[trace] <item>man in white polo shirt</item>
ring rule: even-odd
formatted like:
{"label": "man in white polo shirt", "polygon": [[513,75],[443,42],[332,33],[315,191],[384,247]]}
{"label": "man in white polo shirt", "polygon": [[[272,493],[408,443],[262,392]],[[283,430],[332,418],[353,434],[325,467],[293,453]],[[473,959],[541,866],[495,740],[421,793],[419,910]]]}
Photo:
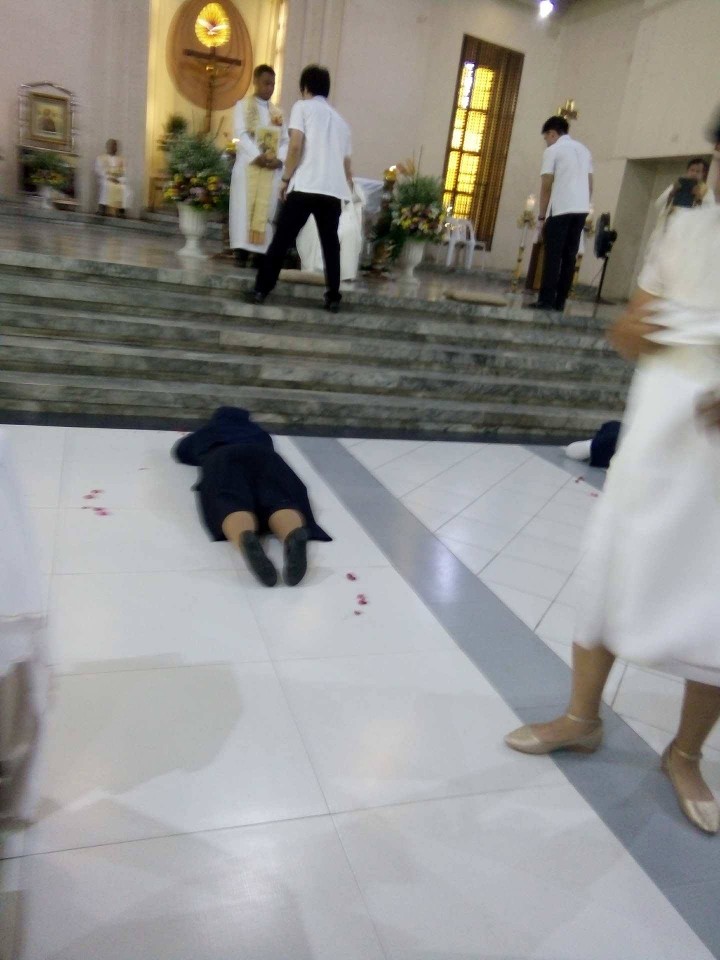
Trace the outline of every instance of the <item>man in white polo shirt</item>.
{"label": "man in white polo shirt", "polygon": [[332,312],[338,312],[340,300],[340,251],[338,228],[342,201],[351,199],[351,137],[349,125],[327,102],[330,86],[330,73],[323,67],[312,65],[303,70],[300,80],[301,99],[294,104],[289,119],[289,146],[282,179],[280,199],[285,201],[279,218],[275,235],[257,274],[254,290],[248,296],[249,302],[262,303],[275,286],[287,251],[293,246],[301,229],[312,214],[316,222],[322,249],[326,281],[325,308]]}
{"label": "man in white polo shirt", "polygon": [[541,188],[539,206],[539,221],[543,224],[544,260],[541,287],[537,303],[532,307],[549,310],[563,310],[572,285],[576,260],[583,228],[589,212],[593,186],[592,158],[589,150],[569,136],[568,120],[560,116],[552,116],[543,126],[542,131],[547,147],[544,152],[541,173]]}

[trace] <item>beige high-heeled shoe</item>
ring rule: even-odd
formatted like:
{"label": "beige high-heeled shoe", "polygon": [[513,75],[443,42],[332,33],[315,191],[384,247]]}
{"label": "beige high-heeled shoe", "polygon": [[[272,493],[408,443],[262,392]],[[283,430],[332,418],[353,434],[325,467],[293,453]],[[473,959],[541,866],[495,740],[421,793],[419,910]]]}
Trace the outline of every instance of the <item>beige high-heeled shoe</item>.
{"label": "beige high-heeled shoe", "polygon": [[699,762],[703,754],[692,755],[680,750],[673,740],[664,751],[661,761],[661,768],[668,776],[675,792],[680,808],[688,820],[699,829],[708,834],[717,834],[720,830],[720,808],[715,800],[709,800],[703,801],[691,800],[684,795],[674,777],[670,758],[673,751],[687,761]]}
{"label": "beige high-heeled shoe", "polygon": [[602,720],[588,721],[566,712],[566,718],[577,723],[586,724],[592,721],[593,725],[592,731],[586,734],[561,740],[548,741],[540,739],[534,732],[533,725],[525,725],[510,733],[505,738],[505,743],[513,749],[526,754],[539,755],[547,754],[560,750],[566,750],[582,753],[594,753],[602,743],[603,735],[603,729]]}

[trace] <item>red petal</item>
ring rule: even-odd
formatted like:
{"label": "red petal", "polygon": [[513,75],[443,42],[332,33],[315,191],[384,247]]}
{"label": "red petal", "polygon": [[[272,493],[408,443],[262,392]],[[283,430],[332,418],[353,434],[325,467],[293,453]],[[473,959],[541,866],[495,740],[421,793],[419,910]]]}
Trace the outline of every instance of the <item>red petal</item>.
{"label": "red petal", "polygon": [[346,575],[346,579],[350,581],[355,581],[359,578],[353,573],[349,572]]}

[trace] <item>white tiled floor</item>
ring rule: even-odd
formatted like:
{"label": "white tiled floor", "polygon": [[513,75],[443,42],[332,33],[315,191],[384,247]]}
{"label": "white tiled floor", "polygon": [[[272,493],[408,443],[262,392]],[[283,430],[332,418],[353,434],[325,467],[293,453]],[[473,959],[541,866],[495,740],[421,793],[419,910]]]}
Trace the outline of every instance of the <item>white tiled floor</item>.
{"label": "white tiled floor", "polygon": [[[312,545],[310,574],[299,589],[259,587],[228,544],[210,544],[198,522],[191,487],[195,473],[168,460],[174,433],[11,427],[12,437],[48,580],[51,661],[56,672],[38,818],[3,867],[0,889],[0,956],[23,960],[470,960],[506,957],[515,960],[708,960],[709,952],[551,761],[512,754],[501,738],[517,721],[512,712],[392,566],[388,559],[287,437],[277,444],[308,484],[320,519],[336,540]],[[594,490],[519,446],[345,440],[343,444],[558,654],[568,659],[579,587],[573,575],[582,524],[595,498]],[[671,679],[618,664],[606,696],[656,750],[663,747],[677,714],[682,685]],[[720,787],[720,738],[708,749],[708,776]]]}
{"label": "white tiled floor", "polygon": [[[599,494],[591,485],[520,447],[487,445],[473,449],[465,459],[423,482],[423,472],[416,469],[416,463],[428,461],[423,449],[433,450],[444,444],[428,444],[407,450],[393,446],[393,468],[412,492],[400,496],[403,503],[529,627],[569,663],[576,608],[583,598],[582,587],[576,573],[584,526]],[[618,662],[613,669],[604,697],[628,722],[637,721],[665,734],[665,743],[674,732],[682,694],[682,684],[676,680]],[[383,440],[344,440],[351,453],[362,462],[367,450],[377,459]],[[656,749],[658,739],[646,736],[642,725],[637,731]],[[720,729],[709,741],[720,749]],[[381,482],[385,482],[381,470],[367,466]]]}

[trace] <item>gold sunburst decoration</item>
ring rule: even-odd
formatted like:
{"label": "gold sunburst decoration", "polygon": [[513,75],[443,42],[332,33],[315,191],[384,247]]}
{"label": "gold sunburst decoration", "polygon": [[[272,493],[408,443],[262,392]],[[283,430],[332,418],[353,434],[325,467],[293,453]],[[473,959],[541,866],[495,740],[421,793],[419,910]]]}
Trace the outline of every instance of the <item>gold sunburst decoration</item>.
{"label": "gold sunburst decoration", "polygon": [[203,7],[198,16],[195,23],[195,33],[197,38],[205,47],[214,48],[222,46],[229,42],[231,34],[231,25],[226,12],[219,3],[213,2]]}

